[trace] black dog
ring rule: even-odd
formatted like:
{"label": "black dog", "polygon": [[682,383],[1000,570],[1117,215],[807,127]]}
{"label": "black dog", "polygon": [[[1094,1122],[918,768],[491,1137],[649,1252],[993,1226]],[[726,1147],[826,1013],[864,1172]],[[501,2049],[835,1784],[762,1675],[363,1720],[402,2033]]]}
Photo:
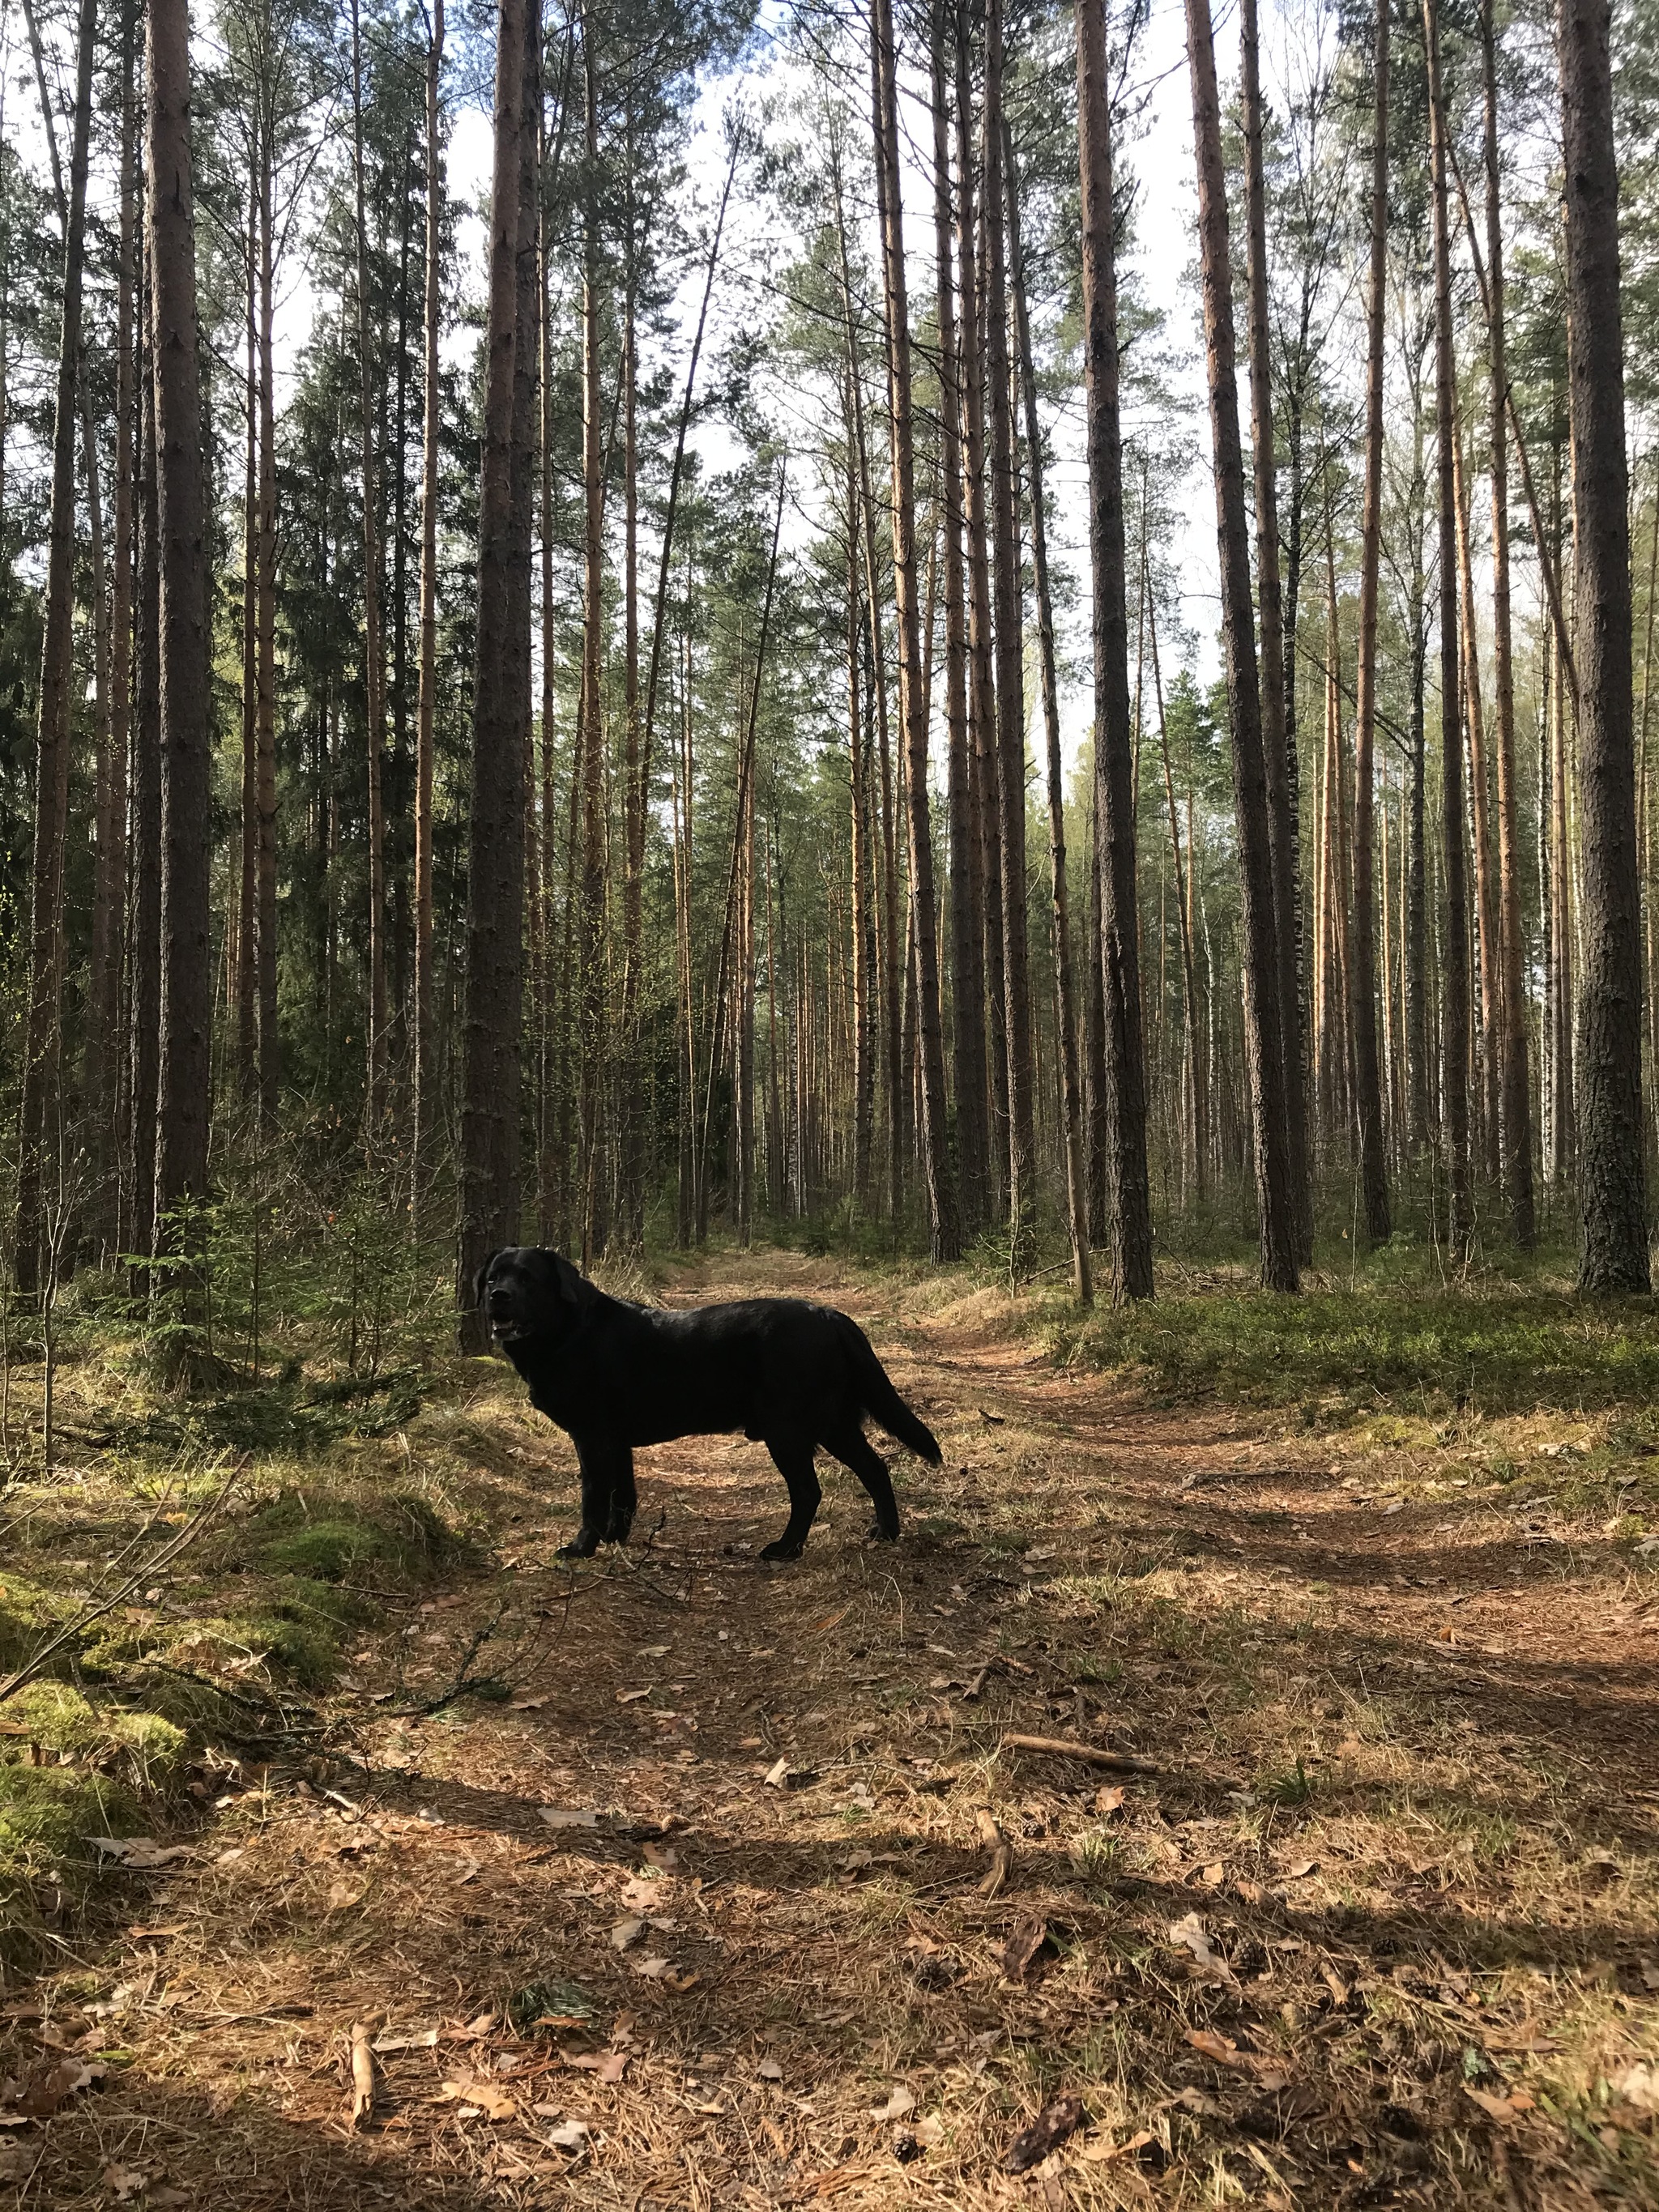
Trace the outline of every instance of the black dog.
{"label": "black dog", "polygon": [[476,1291],[497,1340],[528,1385],[532,1404],[569,1434],[579,1455],[582,1525],[562,1556],[590,1557],[602,1540],[625,1541],[635,1511],[633,1448],[693,1435],[738,1431],[766,1444],[787,1486],[791,1510],[786,1531],[760,1555],[774,1560],[799,1557],[822,1498],[812,1461],[820,1444],[856,1474],[875,1504],[875,1536],[896,1540],[900,1524],[887,1466],[863,1434],[866,1413],[925,1461],[938,1465],[942,1455],[933,1435],[901,1400],[864,1333],[846,1314],[798,1300],[769,1297],[677,1312],[651,1309],[607,1296],[553,1250],[513,1247],[495,1253],[478,1274]]}

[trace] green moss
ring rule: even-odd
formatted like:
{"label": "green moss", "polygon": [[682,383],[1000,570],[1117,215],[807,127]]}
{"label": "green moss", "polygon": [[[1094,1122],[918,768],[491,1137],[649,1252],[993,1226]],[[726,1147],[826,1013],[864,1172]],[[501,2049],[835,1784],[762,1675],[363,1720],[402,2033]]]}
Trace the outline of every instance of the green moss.
{"label": "green moss", "polygon": [[7,1571],[0,1580],[0,1671],[9,1672],[25,1663],[51,1635],[72,1616],[72,1608],[61,1597],[21,1576]]}
{"label": "green moss", "polygon": [[186,1761],[186,1741],[183,1729],[155,1712],[95,1705],[68,1684],[36,1680],[9,1701],[9,1714],[29,1730],[31,1740],[47,1749],[68,1753],[84,1765],[99,1766],[119,1776],[138,1790],[165,1790],[177,1783]]}
{"label": "green moss", "polygon": [[0,1765],[0,1950],[15,1954],[29,1948],[31,1931],[60,1899],[77,1899],[87,1892],[96,1875],[100,1856],[89,1837],[132,1833],[141,1817],[130,1795],[117,1782],[80,1767]]}
{"label": "green moss", "polygon": [[425,1579],[463,1547],[424,1498],[398,1492],[366,1508],[356,1501],[289,1490],[259,1511],[249,1532],[252,1562],[266,1571],[297,1576],[316,1583],[340,1583],[366,1567],[407,1579]]}

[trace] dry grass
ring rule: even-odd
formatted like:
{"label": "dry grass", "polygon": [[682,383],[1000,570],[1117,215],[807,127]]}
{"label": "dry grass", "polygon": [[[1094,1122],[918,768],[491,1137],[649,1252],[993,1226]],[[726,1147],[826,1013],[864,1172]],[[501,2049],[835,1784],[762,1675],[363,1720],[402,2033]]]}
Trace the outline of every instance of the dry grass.
{"label": "dry grass", "polygon": [[[782,1518],[782,1491],[760,1448],[708,1439],[647,1456],[639,1547],[574,1570],[553,1560],[574,1503],[571,1459],[495,1368],[452,1365],[439,1398],[397,1436],[342,1444],[313,1480],[338,1497],[413,1487],[451,1522],[494,1532],[494,1555],[380,1595],[377,1620],[342,1630],[343,1676],[315,1704],[322,1727],[264,1765],[221,1765],[210,1802],[177,1830],[193,1856],[125,1882],[106,1922],[63,1932],[55,1970],[14,1990],[0,2074],[34,2081],[70,2047],[109,2070],[0,2142],[21,2205],[587,2207],[1128,2205],[1560,2207],[1659,2203],[1659,1934],[1651,1583],[1593,1495],[1528,1496],[1468,1457],[1466,1437],[1311,1437],[1220,1407],[1157,1411],[1030,1352],[1008,1302],[772,1256],[721,1263],[681,1294],[804,1286],[857,1310],[946,1446],[943,1471],[902,1470],[909,1534],[896,1553],[862,1546],[863,1496],[836,1476],[805,1561],[768,1570],[752,1556]],[[998,1749],[1008,1729],[1101,1742],[1157,1768],[1142,1778]],[[1078,2095],[1089,2124],[1020,2178],[1004,2171],[1011,2145],[1043,2106]],[[380,2044],[375,2113],[350,2126],[352,2026]],[[1011,1881],[986,1897],[985,1809],[1014,1847]],[[491,1694],[434,1705],[467,1659]]]}

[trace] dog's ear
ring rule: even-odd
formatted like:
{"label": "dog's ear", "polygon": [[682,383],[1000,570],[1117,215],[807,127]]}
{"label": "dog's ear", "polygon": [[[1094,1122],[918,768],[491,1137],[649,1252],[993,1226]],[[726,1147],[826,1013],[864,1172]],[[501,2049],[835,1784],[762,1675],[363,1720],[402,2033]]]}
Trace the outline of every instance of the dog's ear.
{"label": "dog's ear", "polygon": [[596,1286],[580,1273],[572,1262],[557,1253],[550,1252],[546,1255],[556,1293],[562,1301],[580,1310],[590,1305],[599,1294]]}

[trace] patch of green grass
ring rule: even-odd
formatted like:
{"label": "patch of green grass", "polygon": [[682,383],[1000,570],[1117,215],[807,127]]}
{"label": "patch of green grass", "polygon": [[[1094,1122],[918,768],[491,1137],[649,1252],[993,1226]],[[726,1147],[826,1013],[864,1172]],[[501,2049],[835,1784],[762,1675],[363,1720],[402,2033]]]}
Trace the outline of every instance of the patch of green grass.
{"label": "patch of green grass", "polygon": [[1258,1780],[1255,1786],[1255,1794],[1261,1799],[1284,1808],[1304,1806],[1311,1800],[1317,1786],[1315,1778],[1308,1774],[1303,1756],[1298,1753],[1293,1768]]}
{"label": "patch of green grass", "polygon": [[425,1500],[410,1493],[395,1493],[368,1508],[359,1501],[289,1490],[257,1512],[247,1533],[247,1549],[252,1563],[268,1572],[299,1577],[314,1583],[338,1584],[365,1566],[408,1580],[423,1580],[461,1551],[457,1538]]}
{"label": "patch of green grass", "polygon": [[0,1581],[0,1670],[9,1673],[25,1664],[45,1642],[73,1616],[73,1608],[65,1598],[23,1577],[8,1571]]}
{"label": "patch of green grass", "polygon": [[1221,1400],[1261,1407],[1297,1407],[1325,1425],[1395,1412],[1439,1414],[1468,1408],[1492,1413],[1541,1407],[1587,1410],[1659,1400],[1659,1310],[1638,1301],[1588,1304],[1547,1288],[1474,1285],[1454,1292],[1369,1285],[1363,1280],[1355,1290],[1285,1298],[1245,1290],[1103,1309],[1069,1326],[1060,1349],[1169,1401]]}

